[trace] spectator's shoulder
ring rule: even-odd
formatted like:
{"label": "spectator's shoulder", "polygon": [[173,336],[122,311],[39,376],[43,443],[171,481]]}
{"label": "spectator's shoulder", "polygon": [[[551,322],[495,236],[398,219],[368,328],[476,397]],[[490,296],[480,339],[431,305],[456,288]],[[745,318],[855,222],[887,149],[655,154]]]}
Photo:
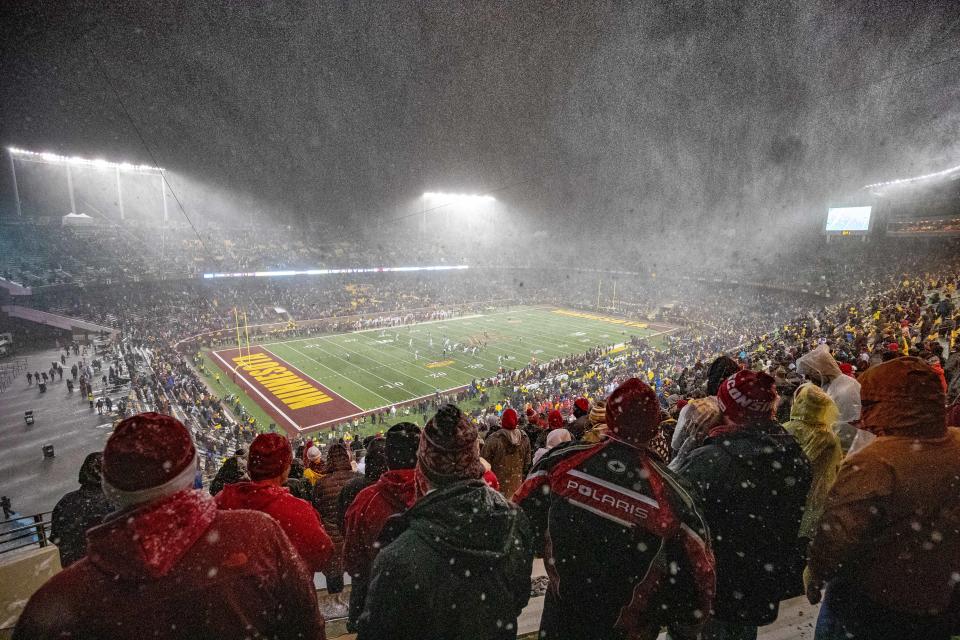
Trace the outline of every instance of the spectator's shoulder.
{"label": "spectator's shoulder", "polygon": [[419,568],[422,572],[424,559],[435,555],[426,541],[421,540],[418,533],[407,527],[381,548],[374,561],[373,571],[379,570],[383,572],[387,572],[393,577],[415,574]]}
{"label": "spectator's shoulder", "polygon": [[731,455],[724,447],[717,443],[709,442],[691,451],[685,458],[683,463],[677,471],[680,476],[688,476],[695,472],[713,471],[718,474],[726,467]]}

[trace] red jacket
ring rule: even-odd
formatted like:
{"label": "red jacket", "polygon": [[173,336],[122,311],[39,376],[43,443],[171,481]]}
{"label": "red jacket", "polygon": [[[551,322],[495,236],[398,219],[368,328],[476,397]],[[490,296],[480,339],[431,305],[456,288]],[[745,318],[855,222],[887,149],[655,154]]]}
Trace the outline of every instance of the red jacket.
{"label": "red jacket", "polygon": [[14,630],[14,639],[102,638],[139,640],[156,632],[168,639],[237,638],[254,636],[285,639],[324,639],[324,621],[319,611],[313,581],[279,525],[271,517],[252,511],[220,512],[207,492],[186,490],[131,510],[124,511],[87,533],[87,556],[50,579],[30,600]]}
{"label": "red jacket", "polygon": [[318,514],[310,503],[291,495],[288,488],[256,482],[246,481],[227,485],[216,497],[217,507],[224,510],[247,509],[264,512],[278,521],[310,572],[323,571],[333,554],[333,543],[326,532]]}
{"label": "red jacket", "polygon": [[371,565],[379,549],[375,544],[387,519],[396,514],[406,511],[415,501],[415,468],[390,470],[384,473],[377,482],[361,491],[346,512],[345,521],[345,542],[344,549],[345,569],[354,577],[368,577]]}

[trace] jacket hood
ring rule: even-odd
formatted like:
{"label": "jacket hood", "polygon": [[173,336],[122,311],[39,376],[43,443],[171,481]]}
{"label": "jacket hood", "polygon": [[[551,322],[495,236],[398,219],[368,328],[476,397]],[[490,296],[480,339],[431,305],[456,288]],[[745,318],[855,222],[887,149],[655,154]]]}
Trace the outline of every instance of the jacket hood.
{"label": "jacket hood", "polygon": [[797,372],[804,375],[817,374],[824,383],[827,378],[833,379],[838,376],[843,375],[836,361],[825,344],[821,344],[797,360]]}
{"label": "jacket hood", "polygon": [[492,438],[496,438],[502,441],[508,452],[513,453],[520,445],[522,433],[519,429],[501,429],[489,436]]}
{"label": "jacket hood", "polygon": [[942,436],[946,429],[945,397],[938,374],[924,361],[917,357],[905,356],[868,368],[861,376],[862,415],[864,428],[878,435],[937,437]]}
{"label": "jacket hood", "polygon": [[521,529],[523,514],[497,492],[489,488],[483,480],[468,480],[455,483],[433,491],[423,497],[403,516],[409,524],[409,529],[417,534],[442,557],[459,558],[467,561],[487,562],[504,560],[527,536]]}
{"label": "jacket hood", "polygon": [[334,444],[329,449],[327,458],[324,467],[324,473],[328,474],[338,471],[353,471],[349,454],[347,448],[341,444]]}
{"label": "jacket hood", "polygon": [[798,388],[794,396],[794,401],[791,407],[790,416],[791,421],[798,421],[813,425],[819,425],[825,428],[831,427],[837,420],[839,413],[837,406],[828,394],[814,384],[806,383]]}
{"label": "jacket hood", "polygon": [[116,512],[106,523],[87,531],[87,554],[91,563],[101,571],[121,579],[142,581],[164,577],[207,530],[216,517],[217,507],[213,498],[206,491],[187,489],[135,508]]}
{"label": "jacket hood", "polygon": [[228,485],[216,496],[216,502],[219,508],[226,509],[250,509],[260,511],[266,511],[269,505],[276,500],[290,494],[288,488],[279,486],[247,481],[243,481]]}
{"label": "jacket hood", "polygon": [[412,506],[416,500],[415,489],[415,468],[388,470],[380,476],[376,485],[381,494],[396,507],[405,510]]}
{"label": "jacket hood", "polygon": [[79,482],[81,486],[89,488],[100,488],[102,479],[102,460],[103,456],[102,452],[95,452],[88,455],[83,462],[79,472]]}

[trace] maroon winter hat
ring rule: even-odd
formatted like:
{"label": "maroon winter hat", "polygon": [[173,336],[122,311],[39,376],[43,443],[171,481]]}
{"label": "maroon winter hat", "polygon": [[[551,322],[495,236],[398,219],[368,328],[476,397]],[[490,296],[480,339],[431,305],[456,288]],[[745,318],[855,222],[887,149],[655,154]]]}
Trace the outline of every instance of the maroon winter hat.
{"label": "maroon winter hat", "polygon": [[741,370],[726,379],[719,387],[717,396],[720,407],[724,415],[736,424],[771,418],[775,412],[778,397],[776,390],[774,378],[765,373],[748,370]]}
{"label": "maroon winter hat", "polygon": [[118,424],[109,438],[104,449],[102,470],[104,481],[117,490],[128,492],[139,491],[163,485],[181,474],[194,460],[196,453],[190,433],[181,422],[170,416],[152,412],[135,415],[125,419]]}
{"label": "maroon winter hat", "polygon": [[527,408],[525,412],[527,419],[528,423],[532,425],[539,426],[540,422],[540,418],[536,411],[531,408]]}
{"label": "maroon winter hat", "polygon": [[468,479],[478,479],[484,475],[485,469],[480,459],[477,429],[455,405],[447,404],[442,407],[426,425],[421,433],[417,457],[417,466],[426,478],[433,484],[442,485]]}
{"label": "maroon winter hat", "polygon": [[501,428],[508,430],[513,430],[517,428],[518,422],[518,416],[516,410],[509,408],[504,410],[501,417]]}
{"label": "maroon winter hat", "polygon": [[574,408],[582,415],[589,414],[590,410],[590,403],[587,398],[579,397],[574,402]]}
{"label": "maroon winter hat", "polygon": [[557,429],[565,427],[565,422],[562,415],[560,411],[555,409],[549,411],[548,416],[548,426],[550,430]]}
{"label": "maroon winter hat", "polygon": [[605,414],[609,436],[630,444],[645,444],[657,434],[660,412],[660,406],[655,393],[647,384],[636,378],[630,378],[613,391],[606,401]]}
{"label": "maroon winter hat", "polygon": [[260,433],[253,441],[249,449],[247,469],[250,479],[255,481],[278,477],[288,470],[292,462],[292,452],[290,444],[285,436],[274,433]]}

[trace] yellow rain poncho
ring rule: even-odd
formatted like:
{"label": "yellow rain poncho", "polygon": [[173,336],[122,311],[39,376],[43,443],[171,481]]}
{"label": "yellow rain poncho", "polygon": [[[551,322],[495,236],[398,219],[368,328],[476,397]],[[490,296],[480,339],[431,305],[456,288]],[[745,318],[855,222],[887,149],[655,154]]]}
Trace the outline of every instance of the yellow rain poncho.
{"label": "yellow rain poncho", "polygon": [[811,464],[813,478],[800,528],[800,537],[813,538],[818,521],[824,509],[826,497],[836,478],[843,456],[840,440],[831,427],[837,420],[838,410],[836,404],[823,390],[810,382],[800,386],[795,393],[789,421],[784,424],[784,428],[795,437]]}

